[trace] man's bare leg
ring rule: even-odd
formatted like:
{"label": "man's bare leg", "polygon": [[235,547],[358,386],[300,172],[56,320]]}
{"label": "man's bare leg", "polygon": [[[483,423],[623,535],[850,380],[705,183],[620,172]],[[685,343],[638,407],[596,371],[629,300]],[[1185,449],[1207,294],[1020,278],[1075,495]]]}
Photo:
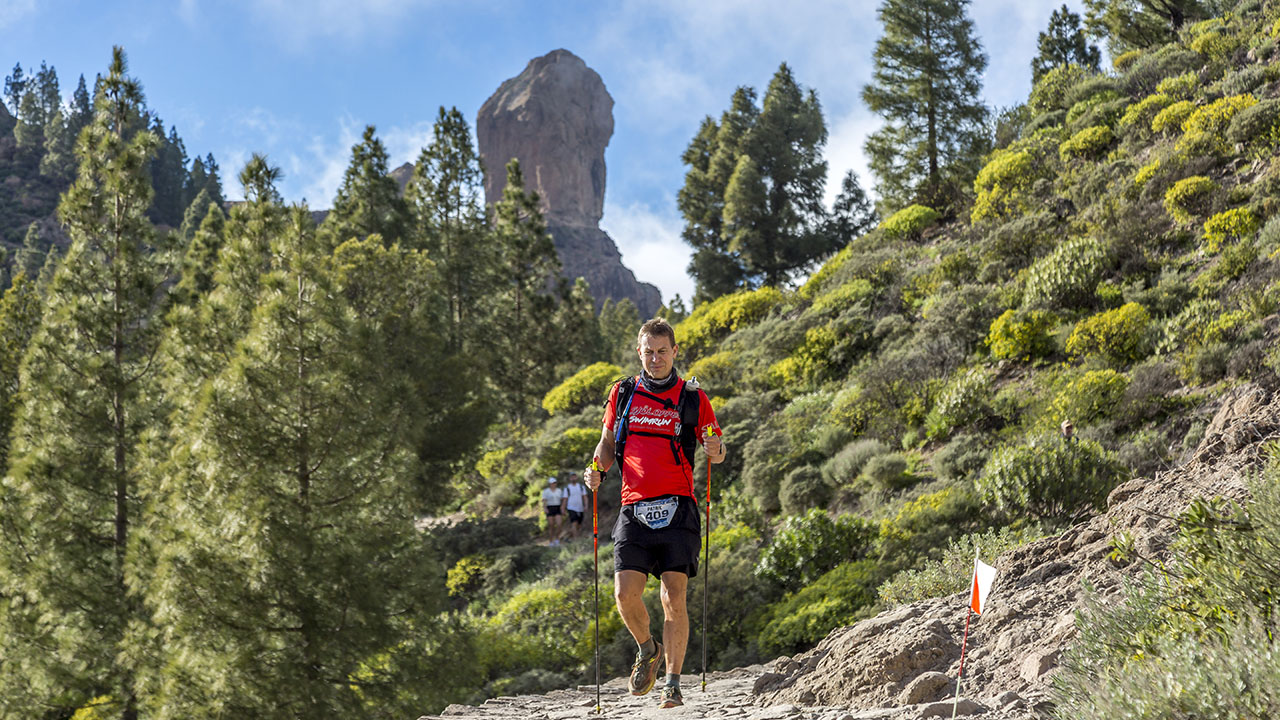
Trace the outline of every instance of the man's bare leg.
{"label": "man's bare leg", "polygon": [[661,600],[664,611],[663,640],[667,674],[680,674],[689,636],[689,622],[686,604],[686,596],[688,575],[678,572],[664,572],[661,577]]}
{"label": "man's bare leg", "polygon": [[643,594],[647,578],[646,574],[632,570],[622,570],[615,573],[615,598],[617,607],[625,626],[638,644],[642,645],[650,639],[651,635],[649,615],[643,601]]}

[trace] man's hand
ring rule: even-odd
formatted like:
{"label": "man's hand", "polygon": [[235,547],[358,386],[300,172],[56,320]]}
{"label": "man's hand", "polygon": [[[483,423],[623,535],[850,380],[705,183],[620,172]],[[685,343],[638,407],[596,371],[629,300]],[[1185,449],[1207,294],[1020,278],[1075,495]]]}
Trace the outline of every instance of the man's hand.
{"label": "man's hand", "polygon": [[709,424],[705,430],[705,435],[703,445],[704,452],[714,461],[719,461],[723,458],[725,451],[722,441],[719,435],[715,434],[711,426]]}
{"label": "man's hand", "polygon": [[603,478],[604,472],[601,468],[598,458],[593,458],[592,464],[584,470],[583,478],[586,485],[593,493],[597,490],[601,483]]}

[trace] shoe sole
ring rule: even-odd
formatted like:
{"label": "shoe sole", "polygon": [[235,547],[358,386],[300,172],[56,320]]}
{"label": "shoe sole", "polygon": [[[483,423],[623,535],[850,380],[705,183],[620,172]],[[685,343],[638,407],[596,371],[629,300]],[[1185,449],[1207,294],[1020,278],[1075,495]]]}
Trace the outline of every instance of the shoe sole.
{"label": "shoe sole", "polygon": [[653,658],[650,662],[648,673],[647,684],[641,689],[635,689],[631,690],[631,694],[635,696],[642,696],[650,692],[655,685],[658,665],[658,663],[663,661],[663,646],[655,641],[656,652]]}
{"label": "shoe sole", "polygon": [[683,706],[683,701],[676,701],[668,700],[659,705],[660,709],[666,709],[674,707]]}

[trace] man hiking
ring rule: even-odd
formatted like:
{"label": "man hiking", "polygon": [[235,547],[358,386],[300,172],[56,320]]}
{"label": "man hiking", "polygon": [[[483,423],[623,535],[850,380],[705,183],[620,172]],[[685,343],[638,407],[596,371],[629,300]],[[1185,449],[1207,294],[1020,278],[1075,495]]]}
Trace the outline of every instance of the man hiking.
{"label": "man hiking", "polygon": [[[601,438],[594,453],[601,469],[588,468],[584,474],[587,485],[594,493],[616,458],[621,461],[622,507],[613,530],[616,603],[622,620],[639,646],[628,687],[633,695],[644,695],[654,687],[658,667],[665,662],[666,676],[660,708],[683,705],[679,679],[689,634],[686,595],[688,580],[697,574],[701,540],[701,524],[695,497],[692,467],[694,450],[700,442],[711,463],[722,463],[726,455],[714,413],[705,393],[681,380],[674,366],[678,352],[673,329],[664,319],[646,321],[639,331],[637,350],[643,373],[615,384],[606,403]],[[649,615],[641,597],[649,574],[659,577],[664,618],[661,644],[652,637]]]}
{"label": "man hiking", "polygon": [[576,540],[579,536],[582,528],[586,505],[586,490],[577,471],[569,474],[569,483],[564,489],[564,508],[568,515],[569,540]]}

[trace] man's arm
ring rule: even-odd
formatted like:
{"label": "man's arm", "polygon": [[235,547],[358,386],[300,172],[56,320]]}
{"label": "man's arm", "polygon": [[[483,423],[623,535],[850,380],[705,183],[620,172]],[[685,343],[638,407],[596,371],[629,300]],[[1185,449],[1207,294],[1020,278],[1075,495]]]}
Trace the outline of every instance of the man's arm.
{"label": "man's arm", "polygon": [[593,459],[599,462],[599,471],[589,465],[584,471],[584,482],[594,493],[598,488],[604,475],[612,466],[614,462],[615,444],[610,427],[603,427],[601,437],[595,449]]}

